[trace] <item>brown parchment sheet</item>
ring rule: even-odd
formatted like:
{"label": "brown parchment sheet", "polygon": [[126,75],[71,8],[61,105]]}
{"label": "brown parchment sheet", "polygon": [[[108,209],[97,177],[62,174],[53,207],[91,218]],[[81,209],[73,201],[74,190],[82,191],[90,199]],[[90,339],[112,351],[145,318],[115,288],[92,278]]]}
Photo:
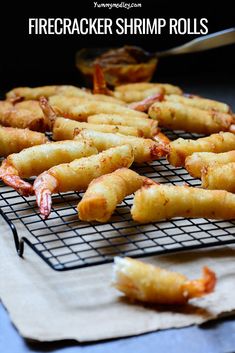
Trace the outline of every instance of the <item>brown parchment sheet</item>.
{"label": "brown parchment sheet", "polygon": [[[18,257],[15,250],[11,232],[4,220],[0,217],[0,297],[10,316],[12,321],[23,337],[41,341],[50,341],[66,339],[72,339],[82,342],[86,342],[135,335],[157,330],[199,324],[215,318],[222,314],[230,314],[235,308],[235,247],[220,247],[174,254],[148,257],[143,260],[168,269],[181,272],[192,278],[200,277],[202,266],[207,265],[217,273],[218,282],[214,293],[199,299],[194,299],[186,307],[166,307],[146,306],[134,303],[128,303],[116,289],[111,287],[112,273],[112,265],[110,264],[63,272],[57,272],[53,270],[46,264],[26,245],[24,259]],[[17,226],[20,234],[28,235],[24,227],[19,222]]]}

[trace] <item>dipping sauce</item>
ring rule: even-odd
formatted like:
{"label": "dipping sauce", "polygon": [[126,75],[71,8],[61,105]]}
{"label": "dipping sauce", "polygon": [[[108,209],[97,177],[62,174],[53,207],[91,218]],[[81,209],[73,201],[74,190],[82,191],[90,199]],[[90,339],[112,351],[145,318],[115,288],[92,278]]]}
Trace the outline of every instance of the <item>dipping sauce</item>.
{"label": "dipping sauce", "polygon": [[121,48],[103,49],[83,49],[78,52],[76,58],[76,65],[78,68],[88,81],[92,81],[94,64],[98,64],[102,67],[107,83],[112,86],[116,86],[121,84],[139,82],[146,82],[150,81],[157,66],[157,58],[152,56],[141,48],[133,46],[125,46]]}

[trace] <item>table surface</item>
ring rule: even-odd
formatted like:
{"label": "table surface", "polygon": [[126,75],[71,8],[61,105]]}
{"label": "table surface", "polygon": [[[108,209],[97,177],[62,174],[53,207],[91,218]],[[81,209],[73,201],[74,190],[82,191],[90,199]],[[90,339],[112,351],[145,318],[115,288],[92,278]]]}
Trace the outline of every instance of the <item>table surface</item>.
{"label": "table surface", "polygon": [[[89,344],[79,344],[76,342],[71,342],[67,341],[47,344],[45,343],[34,343],[26,342],[19,334],[12,324],[10,320],[9,316],[4,307],[0,304],[0,352],[9,353],[45,352],[62,353],[77,353],[81,352],[86,353],[108,353],[117,351],[120,353],[132,353],[130,352],[140,353],[154,351],[171,353],[186,352],[190,349],[190,353],[222,353],[226,353],[235,352],[235,318],[232,317],[207,323],[199,327],[195,326],[185,328],[165,330],[146,334],[140,336],[95,343]],[[198,77],[192,79],[186,78],[179,80],[174,80],[187,92],[192,92],[210,98],[212,98],[227,102],[235,111],[235,87],[230,80],[229,84],[226,77],[217,77],[212,80],[204,78],[204,81],[202,85],[202,78]]]}
{"label": "table surface", "polygon": [[190,353],[229,353],[235,352],[235,317],[206,323],[199,327],[193,326],[185,328],[165,330],[146,334],[134,337],[113,340],[104,342],[100,342],[89,344],[81,344],[71,341],[51,343],[34,343],[26,342],[19,334],[10,321],[10,319],[3,305],[0,305],[0,352],[9,353],[49,352],[58,353],[109,353],[113,352],[126,353],[136,352],[135,353],[153,352],[157,350],[158,352],[177,353],[188,352],[190,348]]}

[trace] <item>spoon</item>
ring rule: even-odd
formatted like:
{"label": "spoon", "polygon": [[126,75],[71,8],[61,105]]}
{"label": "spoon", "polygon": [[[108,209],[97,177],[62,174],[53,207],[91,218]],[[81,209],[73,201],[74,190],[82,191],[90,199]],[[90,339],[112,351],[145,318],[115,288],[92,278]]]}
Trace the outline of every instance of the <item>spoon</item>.
{"label": "spoon", "polygon": [[157,58],[169,56],[174,55],[184,54],[196,52],[203,51],[231,44],[235,44],[235,28],[232,28],[221,31],[217,32],[207,35],[196,38],[182,45],[166,50],[158,52],[157,52],[153,55],[157,57]]}

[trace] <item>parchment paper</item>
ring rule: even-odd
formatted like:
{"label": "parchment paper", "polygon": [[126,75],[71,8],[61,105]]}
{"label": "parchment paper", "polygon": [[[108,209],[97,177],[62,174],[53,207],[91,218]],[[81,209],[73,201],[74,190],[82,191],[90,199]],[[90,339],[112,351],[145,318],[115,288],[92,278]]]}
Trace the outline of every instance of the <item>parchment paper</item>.
{"label": "parchment paper", "polygon": [[212,248],[208,250],[195,251],[166,256],[159,256],[148,258],[144,260],[169,269],[182,272],[192,278],[200,277],[202,266],[207,265],[217,272],[218,282],[215,292],[203,298],[193,300],[185,307],[170,308],[145,306],[134,303],[130,303],[122,297],[120,293],[111,287],[111,265],[103,265],[65,272],[57,272],[49,268],[26,244],[24,259],[20,259],[16,254],[11,234],[4,221],[0,218],[0,296],[2,301],[9,313],[12,321],[23,337],[41,341],[49,341],[65,339],[74,339],[81,342],[107,339],[139,334],[155,330],[199,324],[216,317],[221,314],[231,312],[235,307],[235,248],[229,247]]}

